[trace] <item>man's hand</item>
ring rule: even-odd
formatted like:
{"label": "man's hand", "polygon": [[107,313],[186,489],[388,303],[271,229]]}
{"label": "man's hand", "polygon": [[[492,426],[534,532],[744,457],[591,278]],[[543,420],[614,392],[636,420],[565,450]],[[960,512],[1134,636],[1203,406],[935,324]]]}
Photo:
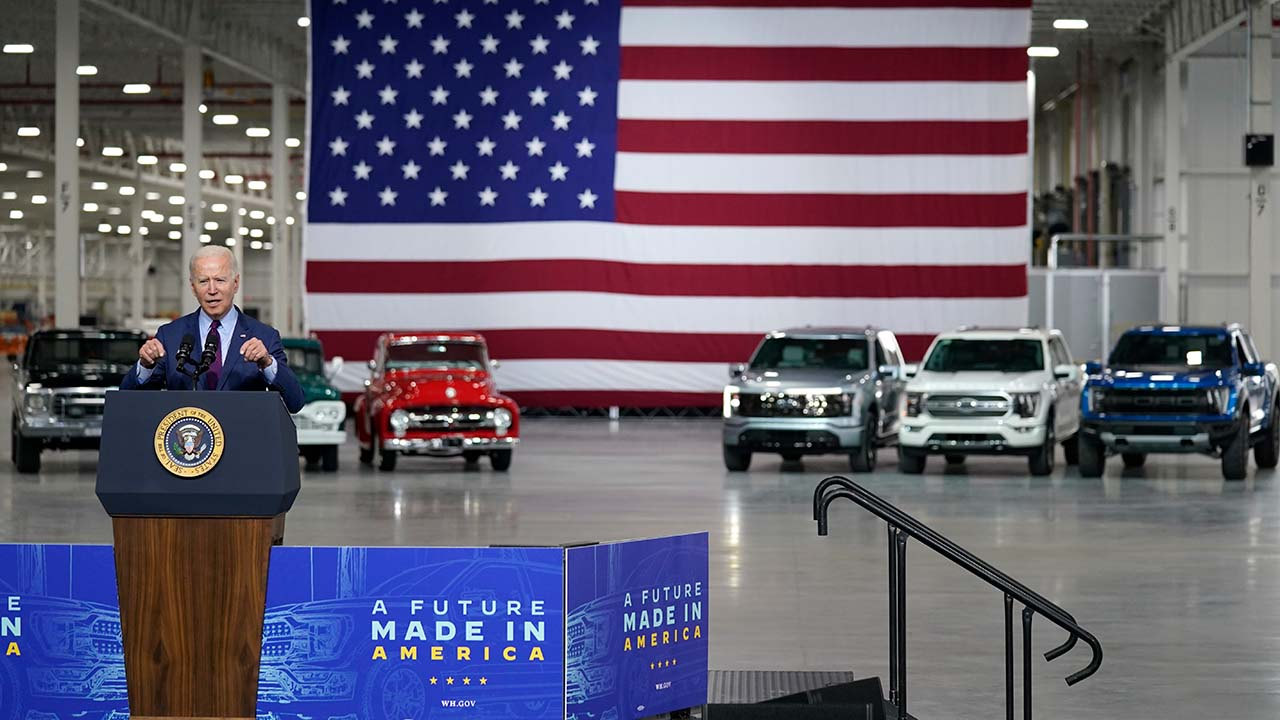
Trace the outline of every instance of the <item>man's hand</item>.
{"label": "man's hand", "polygon": [[139,361],[143,368],[151,369],[155,367],[157,361],[165,356],[165,350],[163,344],[157,339],[153,337],[146,341],[139,351]]}
{"label": "man's hand", "polygon": [[267,350],[263,342],[257,338],[251,338],[241,345],[240,352],[244,360],[254,363],[261,369],[267,368],[274,362],[274,358]]}

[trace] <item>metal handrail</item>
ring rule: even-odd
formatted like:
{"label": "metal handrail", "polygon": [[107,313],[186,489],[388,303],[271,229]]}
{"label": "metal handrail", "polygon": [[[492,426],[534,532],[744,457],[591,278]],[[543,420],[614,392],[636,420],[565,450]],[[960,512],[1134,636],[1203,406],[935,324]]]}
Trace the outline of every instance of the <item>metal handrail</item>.
{"label": "metal handrail", "polygon": [[814,492],[813,513],[820,537],[828,534],[828,509],[833,501],[841,498],[851,500],[887,523],[889,532],[890,676],[890,700],[897,704],[901,714],[906,715],[906,640],[905,636],[906,540],[910,536],[1004,593],[1006,629],[1006,665],[1008,717],[1013,718],[1012,619],[1012,603],[1015,599],[1023,604],[1024,660],[1024,718],[1031,718],[1030,632],[1033,613],[1038,613],[1068,633],[1069,637],[1065,643],[1045,653],[1045,661],[1052,661],[1070,651],[1079,639],[1091,648],[1091,659],[1087,666],[1067,676],[1065,680],[1068,685],[1073,685],[1091,676],[1100,668],[1103,655],[1101,646],[1096,637],[1079,625],[1070,613],[935,531],[923,523],[847,478],[833,475],[820,482]]}

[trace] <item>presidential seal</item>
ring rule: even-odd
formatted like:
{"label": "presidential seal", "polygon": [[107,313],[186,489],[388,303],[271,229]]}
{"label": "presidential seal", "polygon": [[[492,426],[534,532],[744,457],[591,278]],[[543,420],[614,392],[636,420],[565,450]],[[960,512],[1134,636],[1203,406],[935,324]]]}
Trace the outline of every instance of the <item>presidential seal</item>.
{"label": "presidential seal", "polygon": [[199,408],[186,407],[172,411],[158,425],[154,438],[154,448],[158,460],[168,471],[180,477],[193,478],[205,474],[217,464],[223,453],[225,436],[219,423],[213,415]]}

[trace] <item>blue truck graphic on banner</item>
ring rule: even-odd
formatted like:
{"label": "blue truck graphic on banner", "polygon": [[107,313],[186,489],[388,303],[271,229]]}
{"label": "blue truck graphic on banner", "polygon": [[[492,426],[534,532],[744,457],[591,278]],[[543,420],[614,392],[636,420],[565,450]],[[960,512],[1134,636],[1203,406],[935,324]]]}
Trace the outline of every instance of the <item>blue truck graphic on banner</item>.
{"label": "blue truck graphic on banner", "polygon": [[567,596],[566,717],[572,720],[630,720],[705,704],[707,696],[708,646],[708,534],[698,534],[570,548],[567,552]]}

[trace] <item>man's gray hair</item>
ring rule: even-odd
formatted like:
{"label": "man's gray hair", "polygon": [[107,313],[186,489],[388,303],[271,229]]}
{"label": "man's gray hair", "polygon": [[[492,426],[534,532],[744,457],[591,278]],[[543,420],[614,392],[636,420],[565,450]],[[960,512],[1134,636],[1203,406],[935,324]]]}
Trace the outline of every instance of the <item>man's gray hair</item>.
{"label": "man's gray hair", "polygon": [[239,276],[239,270],[234,253],[226,247],[219,245],[207,245],[202,247],[192,255],[189,264],[189,280],[195,281],[195,267],[198,260],[209,258],[214,258],[225,259],[229,264],[232,273],[232,277]]}

